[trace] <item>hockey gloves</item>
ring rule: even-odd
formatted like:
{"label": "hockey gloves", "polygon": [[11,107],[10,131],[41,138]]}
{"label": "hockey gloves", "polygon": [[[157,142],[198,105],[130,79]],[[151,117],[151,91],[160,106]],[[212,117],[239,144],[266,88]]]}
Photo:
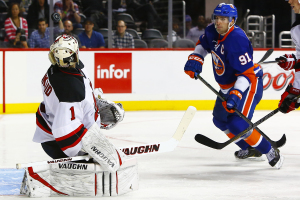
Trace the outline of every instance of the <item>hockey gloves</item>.
{"label": "hockey gloves", "polygon": [[193,53],[189,55],[188,60],[185,65],[184,69],[186,74],[187,74],[192,78],[198,79],[197,78],[197,77],[202,71],[202,66],[204,62],[204,58],[199,54]]}
{"label": "hockey gloves", "polygon": [[232,108],[236,108],[238,107],[240,102],[242,98],[242,93],[241,91],[237,89],[234,89],[230,91],[229,96],[227,99],[227,101],[223,101],[222,104],[226,111],[230,113],[234,113],[236,111]]}
{"label": "hockey gloves", "polygon": [[300,59],[298,60],[297,60],[295,55],[293,54],[284,54],[286,55],[280,56],[280,57],[275,59],[278,63],[278,64],[281,68],[285,70],[298,69],[300,68]]}
{"label": "hockey gloves", "polygon": [[280,111],[283,113],[287,113],[296,109],[300,106],[300,103],[297,103],[297,98],[300,94],[300,90],[295,88],[290,84],[286,89],[286,91],[281,95],[281,99],[278,106]]}

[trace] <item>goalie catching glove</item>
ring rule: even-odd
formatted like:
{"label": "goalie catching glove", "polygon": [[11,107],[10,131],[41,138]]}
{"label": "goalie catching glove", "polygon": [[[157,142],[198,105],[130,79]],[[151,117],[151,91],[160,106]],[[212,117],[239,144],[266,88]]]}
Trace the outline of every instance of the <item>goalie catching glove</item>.
{"label": "goalie catching glove", "polygon": [[111,101],[104,98],[103,92],[101,88],[96,88],[94,91],[95,98],[96,100],[97,106],[99,110],[100,117],[102,126],[99,128],[104,129],[110,129],[114,127],[120,122],[123,120],[125,112],[121,103],[117,103],[117,104]]}

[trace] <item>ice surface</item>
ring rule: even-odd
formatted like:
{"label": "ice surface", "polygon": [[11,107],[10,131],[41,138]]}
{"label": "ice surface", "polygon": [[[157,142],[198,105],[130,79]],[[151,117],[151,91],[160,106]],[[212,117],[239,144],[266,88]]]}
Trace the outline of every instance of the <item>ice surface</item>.
{"label": "ice surface", "polygon": [[[148,200],[160,199],[180,200],[184,199],[223,200],[275,200],[300,199],[300,127],[299,123],[300,112],[296,111],[286,114],[278,113],[263,123],[258,127],[273,140],[278,140],[285,132],[287,136],[287,144],[280,150],[285,157],[285,162],[280,170],[270,167],[267,161],[237,161],[232,154],[239,148],[235,145],[231,144],[222,150],[213,150],[194,141],[194,135],[200,133],[220,142],[228,140],[227,136],[212,125],[212,111],[197,111],[195,116],[177,148],[174,152],[152,155],[143,155],[138,158],[140,179],[140,189],[114,199]],[[49,158],[43,151],[40,145],[32,142],[33,134],[35,130],[35,114],[0,115],[0,195],[0,199],[15,199],[24,198],[24,196],[6,195],[7,190],[4,186],[9,180],[16,185],[22,172],[4,176],[5,170],[15,168],[15,163],[24,163],[48,160]],[[136,112],[126,112],[124,120],[115,128],[104,133],[116,146],[127,146],[133,144],[140,144],[165,141],[171,138],[179,123],[184,111],[140,111]],[[252,120],[253,123],[266,115],[270,111],[256,111]],[[48,198],[52,200],[67,198]],[[100,199],[113,199],[108,197]],[[91,199],[89,198],[75,198],[79,199]],[[16,193],[15,189],[10,193]]]}

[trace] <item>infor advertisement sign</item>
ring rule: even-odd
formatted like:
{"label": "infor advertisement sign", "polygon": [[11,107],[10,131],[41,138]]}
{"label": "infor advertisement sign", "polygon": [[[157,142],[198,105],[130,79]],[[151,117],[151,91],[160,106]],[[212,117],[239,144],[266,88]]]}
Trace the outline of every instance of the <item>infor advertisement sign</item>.
{"label": "infor advertisement sign", "polygon": [[101,87],[104,93],[132,93],[132,53],[95,53],[95,69],[94,67],[95,88]]}

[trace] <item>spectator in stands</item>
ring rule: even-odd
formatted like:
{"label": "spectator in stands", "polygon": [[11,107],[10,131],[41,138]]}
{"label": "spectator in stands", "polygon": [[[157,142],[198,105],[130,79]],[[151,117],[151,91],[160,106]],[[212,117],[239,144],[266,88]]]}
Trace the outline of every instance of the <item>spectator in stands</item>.
{"label": "spectator in stands", "polygon": [[192,19],[190,15],[186,15],[185,19],[186,21],[186,35],[192,27]]}
{"label": "spectator in stands", "polygon": [[103,7],[103,0],[83,0],[82,2],[81,0],[82,10],[83,14],[88,18],[90,18],[92,14],[99,12],[107,14],[107,10]]}
{"label": "spectator in stands", "polygon": [[[186,23],[185,24],[185,29],[186,33],[185,31],[185,37],[189,31],[192,27],[192,20],[190,16],[191,15],[186,15],[185,18]],[[184,28],[183,26],[180,26],[180,28],[177,32],[174,28],[174,21],[175,17],[173,20],[173,30],[175,30],[176,31],[178,36],[182,38],[184,37],[184,32],[183,34]]]}
{"label": "spectator in stands", "polygon": [[[53,0],[53,6],[54,6],[56,2],[60,1],[62,0]],[[50,6],[50,0],[47,0],[47,1]]]}
{"label": "spectator in stands", "polygon": [[[48,27],[48,25],[45,19],[44,18],[40,18],[38,21],[38,30],[32,32],[32,33],[29,39],[29,47],[32,48],[49,48],[50,46],[50,31]],[[62,21],[59,21],[59,27],[55,27],[53,33],[54,31],[54,35],[56,35],[63,32],[63,25]]]}
{"label": "spectator in stands", "polygon": [[87,18],[84,23],[84,27],[85,31],[84,31],[78,35],[82,46],[82,48],[103,48],[105,47],[105,43],[104,38],[102,34],[93,30],[94,26],[94,23],[92,19],[91,18]]}
{"label": "spectator in stands", "polygon": [[[178,18],[173,18],[172,31],[172,42],[176,42],[175,41],[180,39],[182,38],[178,35],[182,32],[182,27],[180,27],[180,22]],[[167,41],[169,40],[169,36],[167,34]]]}
{"label": "spectator in stands", "polygon": [[64,30],[63,34],[65,34],[75,37],[78,42],[79,47],[81,48],[81,43],[79,38],[76,34],[72,33],[73,29],[73,25],[71,21],[70,20],[66,20],[65,22],[64,20],[63,27],[64,25]]}
{"label": "spectator in stands", "polygon": [[82,28],[82,27],[81,23],[80,25],[81,19],[78,6],[77,4],[72,1],[74,0],[63,0],[55,3],[54,8],[54,12],[56,12],[60,14],[62,21],[68,20],[72,21],[74,29],[78,28]]}
{"label": "spectator in stands", "polygon": [[47,22],[49,22],[49,5],[47,2],[47,0],[33,0],[31,5],[29,7],[27,18],[28,24],[28,28],[31,29],[38,29],[38,19],[42,18],[46,19]]}
{"label": "spectator in stands", "polygon": [[85,1],[81,1],[82,11],[84,15],[88,18],[91,18],[94,22],[94,30],[98,30],[101,28],[107,28],[108,26],[107,10],[104,6],[103,4],[103,0],[83,0]]}
{"label": "spectator in stands", "polygon": [[5,28],[6,36],[4,42],[5,42],[7,47],[16,47],[20,48],[21,47],[28,48],[27,42],[28,34],[28,27],[26,19],[22,18],[20,15],[20,9],[19,4],[15,3],[11,3],[9,7],[7,18],[5,21]]}
{"label": "spectator in stands", "polygon": [[196,27],[191,28],[186,37],[188,39],[190,39],[196,43],[198,42],[199,37],[203,34],[204,34],[205,29],[207,25],[206,20],[204,17],[205,16],[200,15],[198,18],[197,25]]}
{"label": "spectator in stands", "polygon": [[130,33],[126,32],[126,28],[127,28],[126,24],[123,20],[119,20],[117,23],[117,31],[114,33],[113,38],[112,47],[115,48],[134,48],[134,41],[133,37]]}
{"label": "spectator in stands", "polygon": [[22,15],[25,11],[24,4],[22,0],[8,0],[7,5],[10,6],[14,3],[15,3],[19,4],[20,14]]}
{"label": "spectator in stands", "polygon": [[152,29],[154,26],[154,21],[156,21],[157,25],[161,26],[163,29],[163,22],[162,20],[157,13],[154,7],[153,6],[152,1],[146,2],[148,3],[141,4],[135,0],[114,0],[113,3],[113,8],[116,9],[122,8],[126,8],[126,12],[130,14],[135,18],[139,18],[137,19],[140,20],[147,21],[147,27],[148,29]]}

